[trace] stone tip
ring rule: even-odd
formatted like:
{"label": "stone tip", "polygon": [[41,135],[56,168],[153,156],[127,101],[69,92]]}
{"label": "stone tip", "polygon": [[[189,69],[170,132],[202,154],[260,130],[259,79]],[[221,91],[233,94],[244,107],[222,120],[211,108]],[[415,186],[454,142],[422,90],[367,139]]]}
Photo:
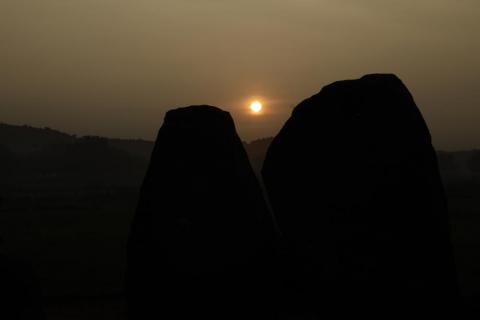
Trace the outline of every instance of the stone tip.
{"label": "stone tip", "polygon": [[213,127],[234,126],[232,117],[229,112],[227,112],[217,107],[206,105],[193,105],[191,106],[178,108],[170,110],[166,113],[164,121],[165,124],[170,125],[174,124],[177,125],[197,127]]}

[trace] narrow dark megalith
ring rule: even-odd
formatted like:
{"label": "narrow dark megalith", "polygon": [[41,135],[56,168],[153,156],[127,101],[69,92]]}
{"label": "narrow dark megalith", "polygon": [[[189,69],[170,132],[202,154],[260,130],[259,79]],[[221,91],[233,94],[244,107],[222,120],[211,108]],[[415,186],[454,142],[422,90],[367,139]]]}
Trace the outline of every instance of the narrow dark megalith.
{"label": "narrow dark megalith", "polygon": [[23,260],[13,256],[3,246],[2,240],[0,237],[0,319],[38,320],[46,319],[43,311],[42,300],[42,296],[40,284],[30,264]]}
{"label": "narrow dark megalith", "polygon": [[133,221],[128,247],[127,293],[130,319],[273,319],[272,284],[275,232],[273,220],[268,211],[260,188],[236,131],[230,114],[217,108],[209,106],[193,106],[169,111],[158,134],[148,171],[141,189],[138,207]]}
{"label": "narrow dark megalith", "polygon": [[415,309],[451,310],[456,298],[456,278],[450,238],[446,199],[437,166],[437,161],[428,128],[409,91],[395,75],[371,74],[356,80],[339,81],[325,87],[317,94],[299,104],[270,146],[262,171],[265,184],[278,223],[292,250],[290,279],[303,294],[300,300],[309,300],[313,308],[338,307],[355,312],[354,306],[372,311],[383,307],[394,312]]}

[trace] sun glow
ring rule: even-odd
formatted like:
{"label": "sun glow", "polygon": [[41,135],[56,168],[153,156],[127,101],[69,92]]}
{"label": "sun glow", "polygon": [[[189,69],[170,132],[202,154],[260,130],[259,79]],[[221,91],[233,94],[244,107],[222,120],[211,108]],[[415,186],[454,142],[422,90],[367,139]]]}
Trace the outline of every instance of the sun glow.
{"label": "sun glow", "polygon": [[255,101],[251,103],[250,108],[253,113],[259,113],[261,112],[263,107],[261,102],[259,101]]}

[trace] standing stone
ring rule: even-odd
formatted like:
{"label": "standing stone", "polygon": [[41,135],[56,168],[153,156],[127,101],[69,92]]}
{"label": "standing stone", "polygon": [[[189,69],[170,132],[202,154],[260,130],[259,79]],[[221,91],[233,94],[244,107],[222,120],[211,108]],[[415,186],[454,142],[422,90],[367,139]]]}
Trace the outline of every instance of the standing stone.
{"label": "standing stone", "polygon": [[371,74],[358,79],[336,82],[325,87],[317,94],[299,104],[270,146],[262,171],[265,185],[280,228],[291,248],[290,277],[302,301],[309,301],[309,308],[357,311],[387,310],[394,312],[418,310],[452,310],[457,296],[455,268],[449,233],[449,225],[446,200],[428,128],[409,91],[395,75]]}
{"label": "standing stone", "polygon": [[212,106],[193,106],[169,111],[158,134],[148,170],[141,189],[138,207],[133,221],[128,247],[127,293],[129,305],[129,317],[133,319],[273,319],[273,272],[274,244],[276,236],[272,217],[269,213],[258,182],[251,168],[247,155],[237,134],[230,114]]}
{"label": "standing stone", "polygon": [[45,315],[43,309],[42,293],[39,281],[31,265],[25,261],[11,255],[8,251],[3,248],[2,240],[0,237],[0,319],[25,320],[45,320]]}

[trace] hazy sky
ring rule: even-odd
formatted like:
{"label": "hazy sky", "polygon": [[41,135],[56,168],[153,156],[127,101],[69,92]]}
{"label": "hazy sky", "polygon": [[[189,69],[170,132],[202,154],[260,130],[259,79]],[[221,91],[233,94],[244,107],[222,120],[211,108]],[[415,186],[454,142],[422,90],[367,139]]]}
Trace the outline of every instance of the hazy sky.
{"label": "hazy sky", "polygon": [[[480,148],[480,0],[172,0],[0,0],[0,122],[53,127],[70,133],[153,139],[167,109],[194,104],[213,104],[233,113],[240,136],[246,140],[274,135],[288,117],[293,107],[302,100],[318,92],[322,86],[334,81],[379,72],[396,73],[411,90],[429,125],[437,147],[444,149]],[[246,108],[253,97],[260,97],[267,112],[260,116],[251,116]]]}

